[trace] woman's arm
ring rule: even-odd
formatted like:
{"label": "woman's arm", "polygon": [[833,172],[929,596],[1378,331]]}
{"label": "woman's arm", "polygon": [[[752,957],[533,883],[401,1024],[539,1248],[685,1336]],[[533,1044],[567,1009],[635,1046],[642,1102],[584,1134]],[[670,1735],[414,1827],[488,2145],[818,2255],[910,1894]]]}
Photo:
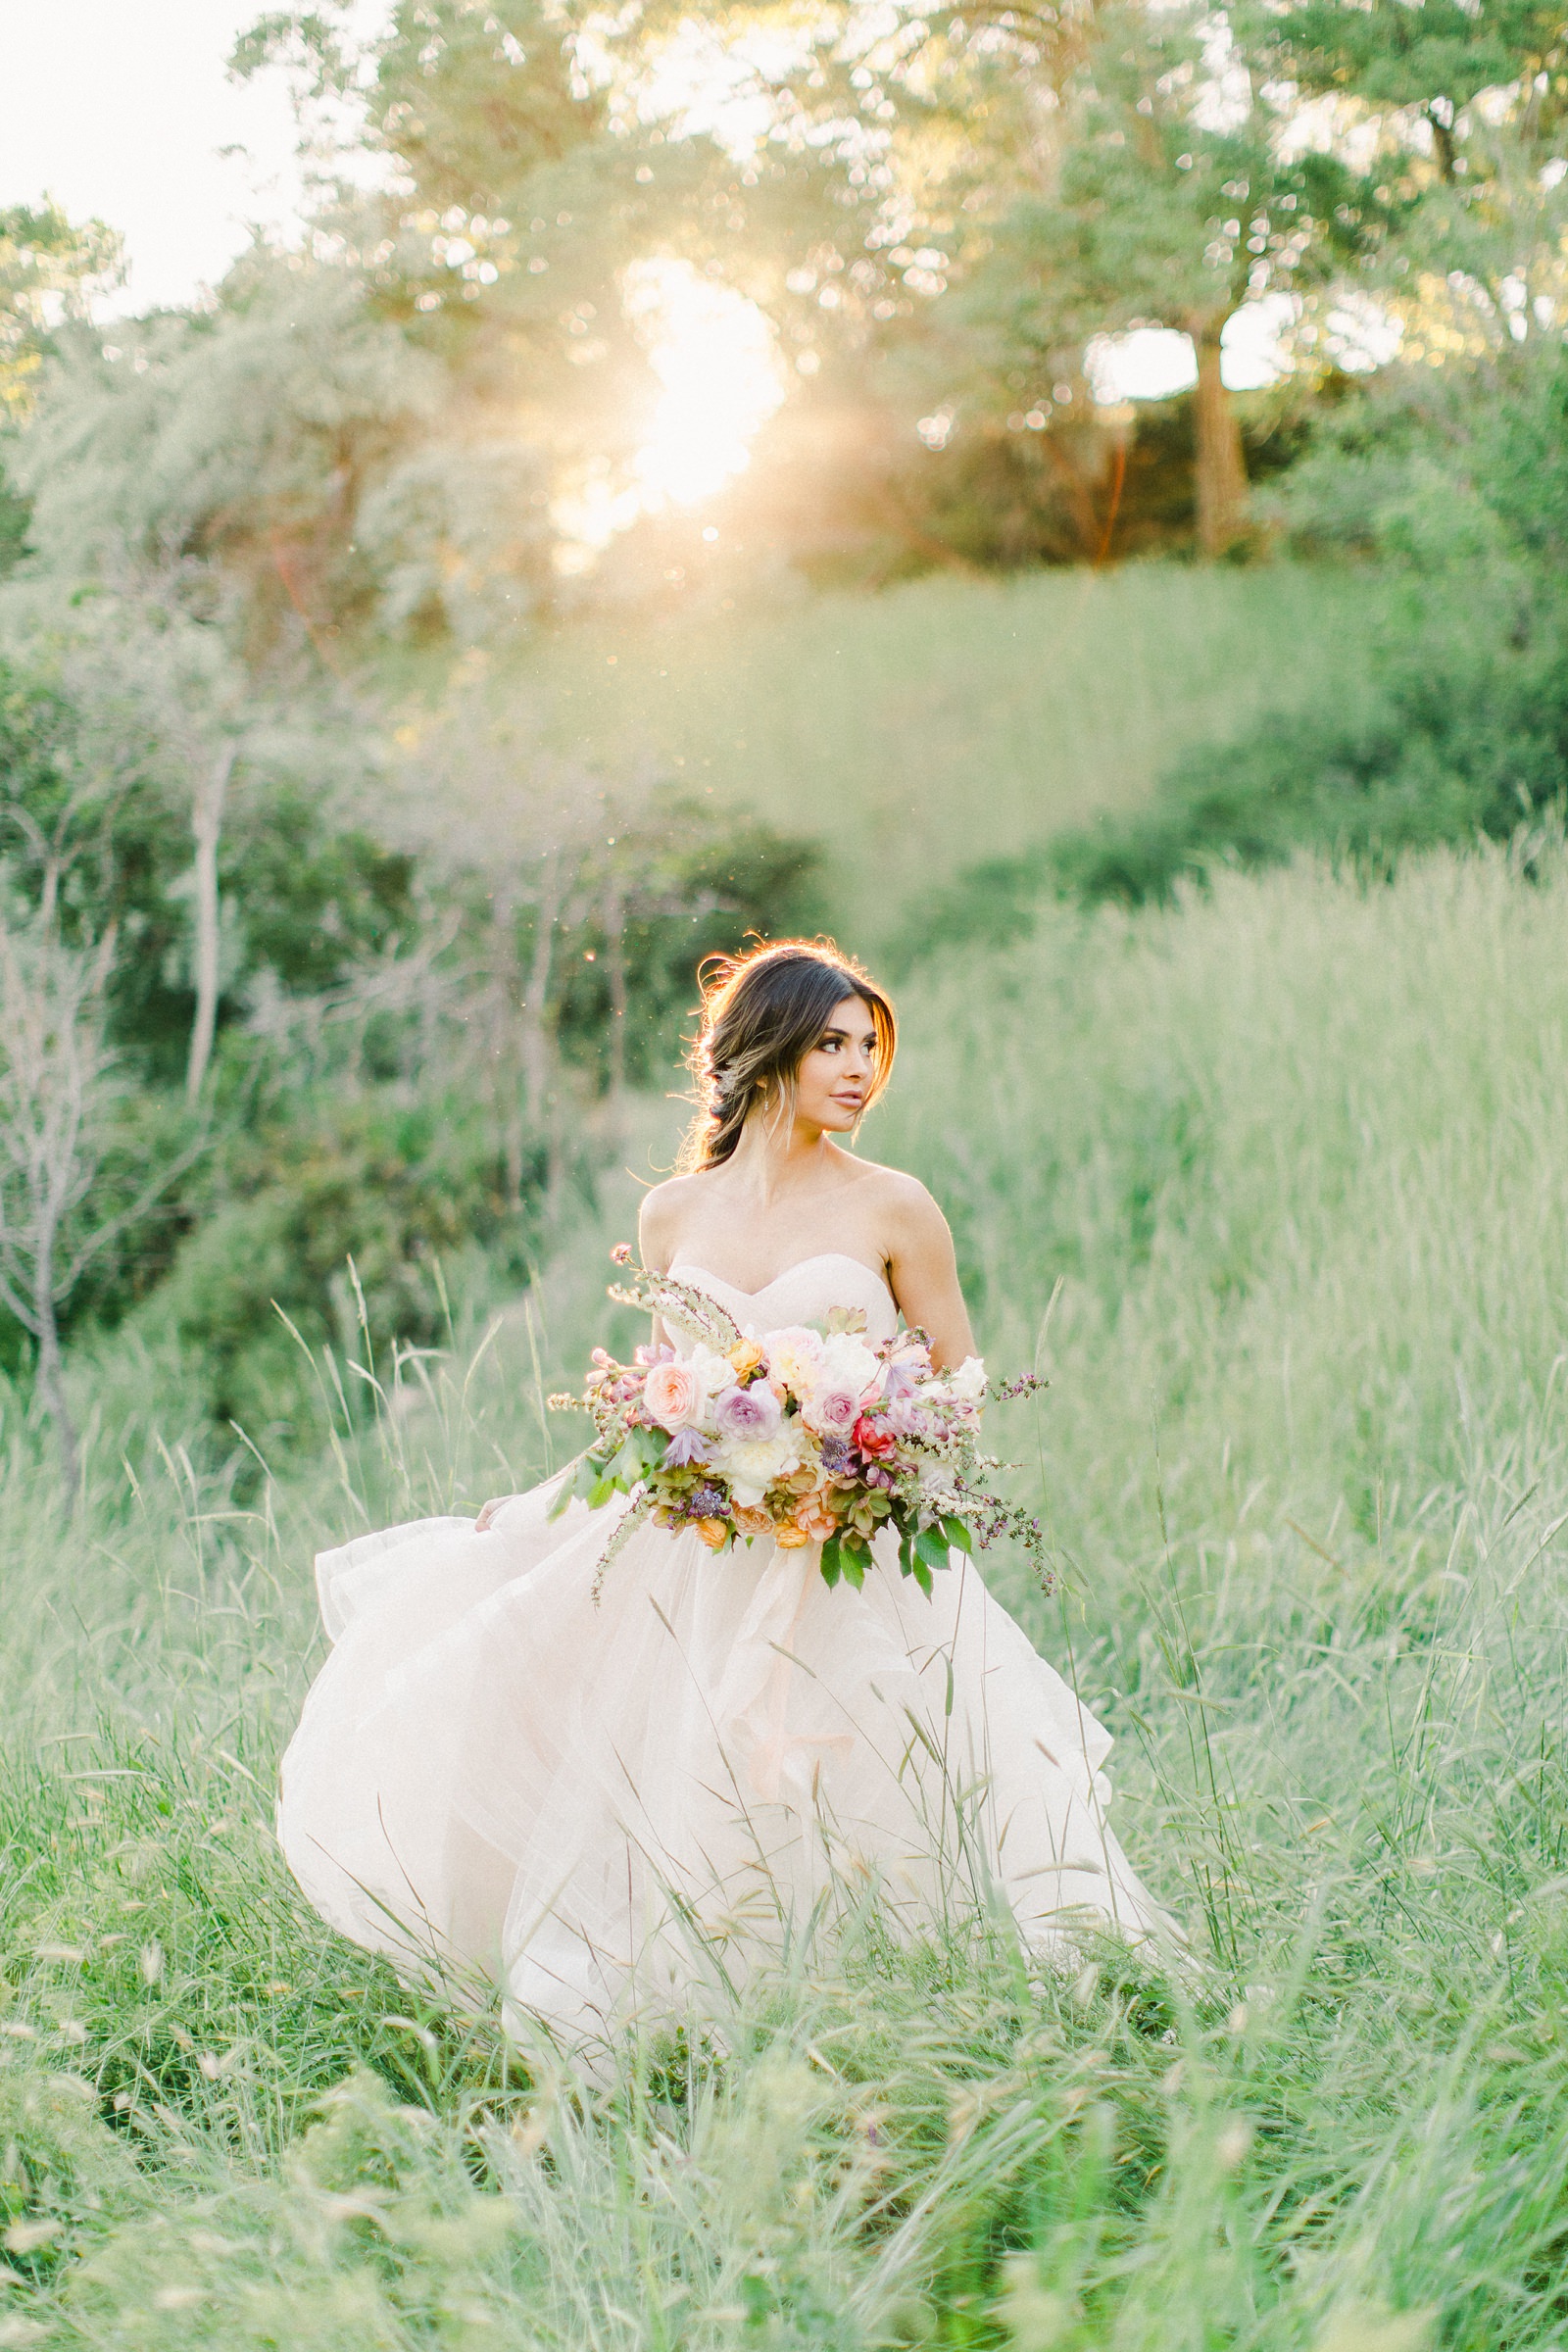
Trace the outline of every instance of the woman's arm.
{"label": "woman's arm", "polygon": [[[666,1274],[676,1252],[679,1218],[679,1196],[690,1179],[674,1178],[646,1192],[639,1209],[638,1255],[641,1264],[651,1272]],[[656,1348],[670,1344],[661,1318],[655,1316],[652,1325],[652,1343]]]}
{"label": "woman's arm", "polygon": [[975,1351],[970,1325],[957,1274],[954,1245],[946,1218],[926,1189],[913,1178],[899,1176],[890,1204],[888,1265],[891,1290],[906,1323],[924,1331],[930,1339],[933,1360],[939,1368],[954,1368]]}

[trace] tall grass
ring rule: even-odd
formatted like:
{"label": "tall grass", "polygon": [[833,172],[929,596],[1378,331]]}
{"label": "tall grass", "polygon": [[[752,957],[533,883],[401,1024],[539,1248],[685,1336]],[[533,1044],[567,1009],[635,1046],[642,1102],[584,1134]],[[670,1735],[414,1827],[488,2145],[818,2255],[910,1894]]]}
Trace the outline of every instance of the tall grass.
{"label": "tall grass", "polygon": [[764,609],[702,610],[656,622],[600,616],[569,628],[529,658],[523,676],[553,741],[612,772],[651,765],[705,795],[823,842],[832,917],[869,950],[900,929],[907,902],[956,865],[1017,851],[1102,812],[1136,808],[1173,759],[1188,746],[1228,739],[1262,710],[1355,700],[1386,587],[1375,573],[1321,572],[1288,564],[1236,573],[1151,564],[1098,575],[1083,569],[996,580],[931,578],[874,597],[841,594]]}
{"label": "tall grass", "polygon": [[[988,1352],[1050,1370],[1045,1403],[999,1414],[999,1437],[1051,1513],[1064,1583],[1048,1604],[1004,1562],[997,1581],[1117,1734],[1118,1829],[1196,1946],[1193,1973],[1161,1985],[1104,1954],[1066,1980],[1032,1971],[982,1926],[910,1951],[881,1936],[874,1899],[687,2046],[627,2046],[615,2073],[580,2074],[398,1984],[302,1911],[269,1844],[269,1788],[311,1660],[308,1550],[368,1519],[477,1496],[543,1465],[537,1400],[605,1327],[603,1245],[629,1232],[631,1187],[608,1189],[599,1217],[466,1374],[474,1335],[457,1333],[450,1361],[392,1365],[323,1366],[322,1462],[285,1485],[242,1479],[151,1426],[158,1365],[105,1367],[85,1503],[68,1521],[31,1435],[8,1413],[0,1528],[7,1619],[0,1815],[0,2343],[117,2347],[468,2347],[1013,2346],[1016,2352],[1408,2352],[1568,2343],[1568,1825],[1563,1326],[1568,1291],[1565,869],[1527,886],[1499,859],[1437,859],[1373,897],[1310,870],[1232,885],[1165,915],[1056,917],[1008,959],[965,958],[907,1002],[907,1053],[866,1148],[921,1169],[950,1205]],[[667,1106],[652,1106],[640,1154],[674,1133]]]}

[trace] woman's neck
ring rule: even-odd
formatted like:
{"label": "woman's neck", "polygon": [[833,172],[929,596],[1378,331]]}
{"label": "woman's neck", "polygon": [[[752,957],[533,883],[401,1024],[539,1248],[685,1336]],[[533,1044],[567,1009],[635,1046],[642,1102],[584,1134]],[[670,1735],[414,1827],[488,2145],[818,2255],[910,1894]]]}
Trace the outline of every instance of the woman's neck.
{"label": "woman's neck", "polygon": [[824,1173],[837,1148],[824,1128],[797,1117],[786,1127],[773,1125],[764,1112],[757,1111],[748,1118],[727,1165],[742,1186],[764,1201],[808,1184],[819,1173]]}

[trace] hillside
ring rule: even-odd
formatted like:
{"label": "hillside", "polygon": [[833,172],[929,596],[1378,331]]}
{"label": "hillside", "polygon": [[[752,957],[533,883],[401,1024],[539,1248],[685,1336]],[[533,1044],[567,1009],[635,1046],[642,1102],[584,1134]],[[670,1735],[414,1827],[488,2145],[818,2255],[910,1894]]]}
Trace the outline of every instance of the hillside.
{"label": "hillside", "polygon": [[1378,574],[1279,564],[1250,571],[1152,564],[1107,571],[1044,571],[998,579],[930,577],[885,593],[701,607],[658,621],[594,614],[498,669],[536,701],[538,724],[552,746],[612,775],[650,770],[823,843],[833,918],[870,953],[891,933],[906,903],[951,867],[1022,849],[1102,811],[1135,808],[1179,752],[1235,734],[1264,709],[1353,703],[1365,665],[1369,626],[1389,592]]}

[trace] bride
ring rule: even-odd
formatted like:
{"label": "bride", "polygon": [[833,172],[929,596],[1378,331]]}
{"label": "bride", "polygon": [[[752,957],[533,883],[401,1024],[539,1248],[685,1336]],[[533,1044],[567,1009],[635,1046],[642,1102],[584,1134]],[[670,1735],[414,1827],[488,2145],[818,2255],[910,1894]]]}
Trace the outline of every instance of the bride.
{"label": "bride", "polygon": [[[593,1513],[579,1500],[553,1517],[561,1477],[462,1519],[434,1519],[355,1540],[317,1561],[322,1621],[333,1645],[282,1764],[278,1837],[303,1890],[351,1939],[460,1985],[498,1983],[513,2030],[541,2022],[569,2043],[596,2039],[636,2014],[672,2017],[700,1993],[800,1946],[826,1914],[870,1894],[899,1932],[914,1936],[977,1914],[1010,1920],[1027,1947],[1064,1959],[1086,1928],[1156,1939],[1166,1925],[1106,1827],[1105,1734],[986,1589],[972,1561],[955,1551],[930,1599],[897,1572],[897,1538],[883,1535],[862,1591],[822,1582],[817,1546],[751,1544],[715,1557],[696,1533],[642,1526],[613,1561],[596,1601],[595,1571],[624,1500]],[[707,991],[693,1063],[701,1106],[679,1174],[647,1194],[639,1232],[644,1264],[710,1294],[753,1334],[859,1309],[873,1343],[906,1322],[925,1330],[939,1365],[957,1365],[972,1347],[946,1219],[919,1182],[844,1148],[890,1076],[897,1035],[892,1004],[857,963],[825,944],[783,943],[722,964]]]}

